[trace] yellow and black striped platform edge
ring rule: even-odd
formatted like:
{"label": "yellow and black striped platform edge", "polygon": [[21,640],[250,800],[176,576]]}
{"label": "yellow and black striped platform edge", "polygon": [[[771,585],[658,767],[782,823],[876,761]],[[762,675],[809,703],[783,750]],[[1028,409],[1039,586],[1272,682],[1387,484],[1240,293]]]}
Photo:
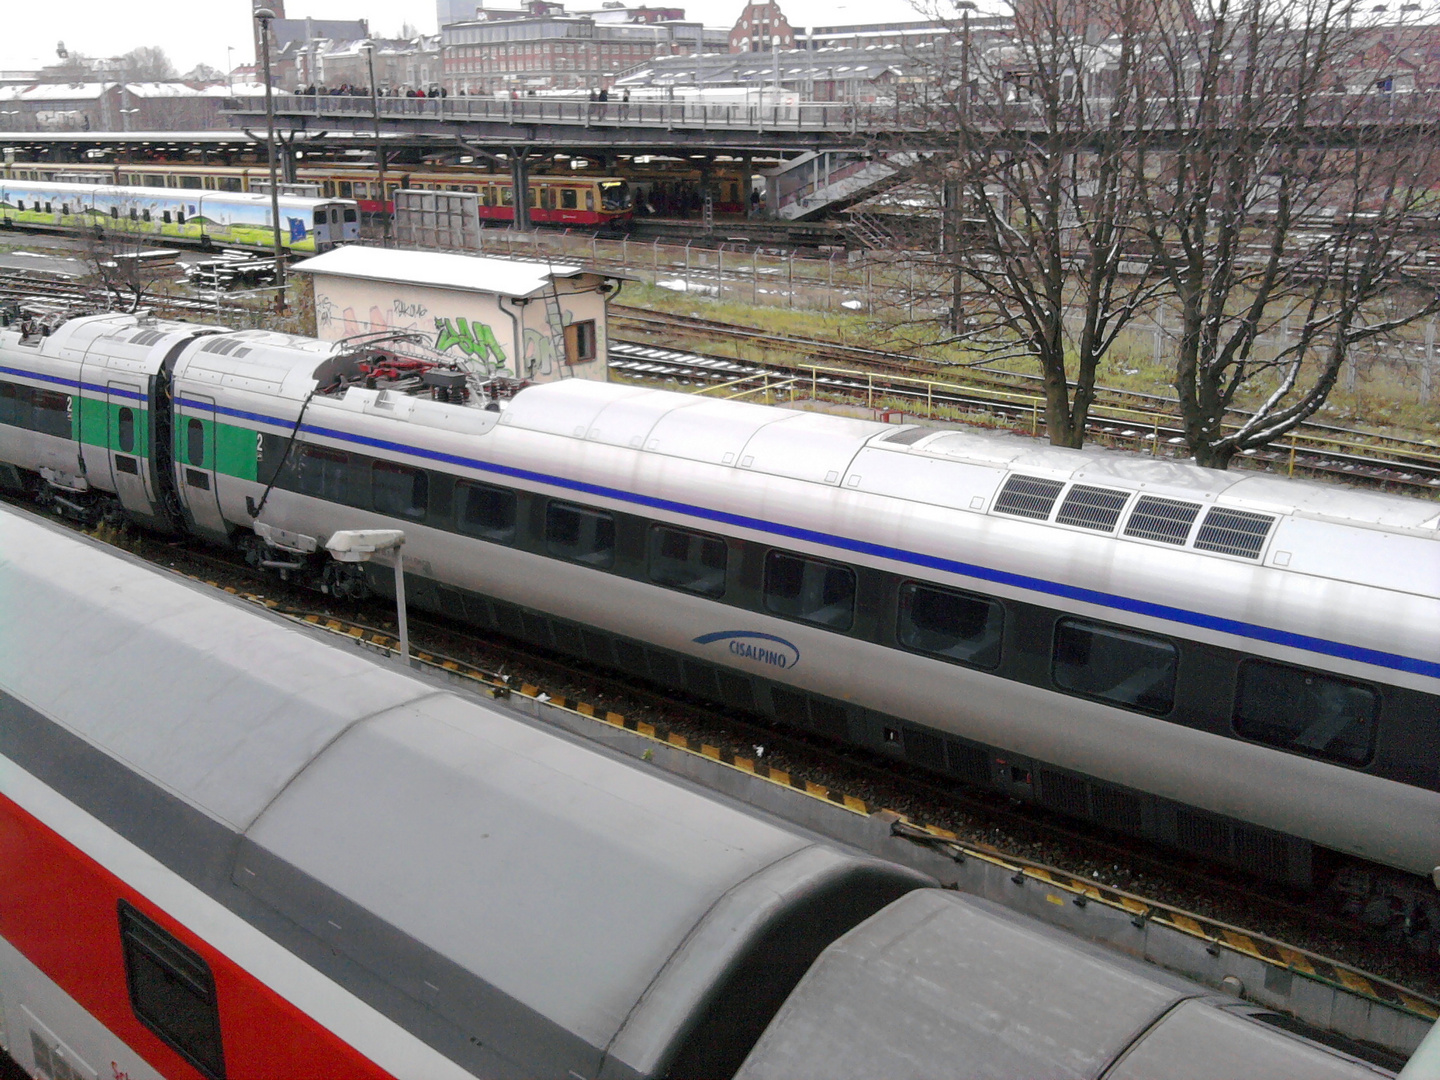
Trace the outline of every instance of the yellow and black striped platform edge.
{"label": "yellow and black striped platform edge", "polygon": [[[955,857],[980,859],[1010,871],[1017,886],[1035,883],[1052,891],[1047,897],[1052,903],[1098,903],[1127,912],[1138,925],[1150,921],[1204,941],[1210,951],[1229,950],[1428,1020],[1440,1019],[1440,1002],[1355,968],[1222,923],[1097,884],[1090,880],[1005,854],[992,847],[963,840],[956,834],[940,827],[913,822],[896,812],[895,834],[944,848]],[[695,754],[863,816],[885,810],[858,798],[808,781],[758,761],[706,743],[695,745],[680,733],[583,702],[549,694],[531,683],[514,688],[504,677],[463,662],[412,648],[412,658],[424,665],[482,685],[492,696],[505,696],[513,692],[686,752]],[[399,642],[392,635],[328,616],[284,609],[279,602],[189,575],[184,575],[266,608],[289,619],[397,653]]]}

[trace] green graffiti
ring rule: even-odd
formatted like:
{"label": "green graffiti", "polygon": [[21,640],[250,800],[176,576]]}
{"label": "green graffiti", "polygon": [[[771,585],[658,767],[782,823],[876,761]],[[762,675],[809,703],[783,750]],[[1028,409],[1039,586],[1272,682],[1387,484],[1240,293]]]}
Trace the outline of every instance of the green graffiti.
{"label": "green graffiti", "polygon": [[498,363],[504,363],[507,356],[488,325],[471,323],[463,317],[455,318],[453,327],[450,319],[436,317],[435,322],[437,336],[434,348],[436,352],[442,353],[457,347],[465,354],[483,360],[492,359]]}

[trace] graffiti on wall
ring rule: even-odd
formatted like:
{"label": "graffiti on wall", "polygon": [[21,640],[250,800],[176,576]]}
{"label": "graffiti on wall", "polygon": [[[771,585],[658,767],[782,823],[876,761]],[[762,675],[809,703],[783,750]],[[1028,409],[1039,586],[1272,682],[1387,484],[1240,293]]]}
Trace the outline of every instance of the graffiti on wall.
{"label": "graffiti on wall", "polygon": [[498,366],[506,362],[506,354],[490,327],[484,323],[472,322],[463,317],[453,319],[436,317],[434,321],[437,332],[433,348],[438,353],[444,354],[453,349],[458,351],[471,359]]}

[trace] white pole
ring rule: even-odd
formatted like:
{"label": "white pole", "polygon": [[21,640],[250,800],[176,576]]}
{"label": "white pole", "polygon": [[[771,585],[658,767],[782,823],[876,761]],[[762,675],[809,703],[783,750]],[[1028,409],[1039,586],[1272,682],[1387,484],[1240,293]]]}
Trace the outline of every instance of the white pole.
{"label": "white pole", "polygon": [[403,552],[398,546],[395,550],[395,584],[398,630],[400,642],[400,660],[403,666],[410,667],[410,651],[408,634],[407,611],[403,573]]}

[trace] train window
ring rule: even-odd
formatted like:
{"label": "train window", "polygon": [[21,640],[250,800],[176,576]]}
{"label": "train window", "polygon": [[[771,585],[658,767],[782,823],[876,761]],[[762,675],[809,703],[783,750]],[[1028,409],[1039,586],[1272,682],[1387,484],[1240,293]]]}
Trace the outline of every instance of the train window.
{"label": "train window", "polygon": [[143,222],[150,222],[152,219],[152,215],[150,209],[141,210]]}
{"label": "train window", "polygon": [[508,207],[513,205],[513,189],[509,187],[502,187],[499,189],[500,197],[500,205]]}
{"label": "train window", "polygon": [[853,622],[855,587],[855,574],[850,568],[777,551],[771,551],[766,555],[763,587],[765,608],[772,612],[839,630],[848,630]]}
{"label": "train window", "polygon": [[[45,201],[45,213],[53,213],[51,201]],[[38,199],[36,203],[37,209],[39,205]]]}
{"label": "train window", "polygon": [[906,583],[900,587],[897,636],[902,645],[916,651],[989,669],[999,665],[1004,609],[996,600],[916,583]]}
{"label": "train window", "polygon": [[1124,535],[1174,544],[1184,544],[1201,505],[1153,496],[1140,496],[1124,530]]}
{"label": "train window", "polygon": [[190,465],[199,466],[204,466],[204,426],[201,420],[194,418],[189,418],[187,426],[187,459]]}
{"label": "train window", "polygon": [[216,190],[216,178],[209,176],[203,177],[204,183],[204,188],[208,190]]}
{"label": "train window", "polygon": [[62,215],[70,215],[70,209],[69,204],[62,204],[62,209],[61,211]]}
{"label": "train window", "polygon": [[1167,714],[1173,706],[1178,651],[1172,643],[1149,635],[1074,619],[1061,619],[1057,625],[1053,653],[1053,678],[1059,688],[1075,693],[1133,707],[1156,714]]}
{"label": "train window", "polygon": [[586,204],[586,210],[591,211],[595,210],[595,194],[593,188],[585,190]]}
{"label": "train window", "polygon": [[527,192],[528,196],[528,207],[533,208],[537,207],[538,193],[538,189],[535,187],[529,187]]}
{"label": "train window", "polygon": [[25,422],[29,415],[22,416],[22,406],[28,415],[28,401],[22,397],[22,391],[28,389],[9,382],[0,382],[0,424],[23,427],[28,426]]}
{"label": "train window", "polygon": [[565,328],[566,363],[576,363],[596,359],[597,340],[594,320],[585,320],[568,324]]}
{"label": "train window", "polygon": [[313,445],[305,445],[298,461],[296,472],[296,490],[301,493],[332,502],[352,504],[356,501],[350,488],[350,460],[347,454],[340,451]]}
{"label": "train window", "polygon": [[72,400],[69,394],[34,388],[31,392],[31,404],[32,410],[30,427],[37,432],[67,439],[72,438],[71,410]]}
{"label": "train window", "polygon": [[176,209],[176,220],[177,224],[184,224],[186,219],[184,211]]}
{"label": "train window", "polygon": [[513,543],[516,535],[517,497],[515,492],[469,481],[458,481],[456,487],[456,526],[461,533],[504,544]]}
{"label": "train window", "polygon": [[1282,749],[1352,765],[1362,765],[1370,759],[1374,743],[1378,697],[1374,688],[1314,672],[1260,660],[1246,660],[1240,665],[1233,727],[1238,735]]}
{"label": "train window", "polygon": [[375,461],[372,467],[371,480],[372,505],[376,512],[390,516],[420,520],[424,518],[428,504],[428,475],[422,470],[384,461]]}
{"label": "train window", "polygon": [[179,187],[186,189],[202,189],[202,177],[190,175],[184,175],[179,178]]}
{"label": "train window", "polygon": [[615,532],[613,514],[562,502],[553,501],[547,506],[546,525],[546,542],[549,553],[558,557],[602,568],[608,568],[613,564]]}
{"label": "train window", "polygon": [[650,580],[662,585],[716,598],[724,595],[727,549],[724,540],[716,537],[657,524],[650,527],[648,547],[648,573]]}
{"label": "train window", "polygon": [[229,192],[238,192],[242,191],[242,183],[239,177],[222,177],[218,182],[219,189]]}
{"label": "train window", "polygon": [[109,209],[109,216],[113,219],[118,219],[120,215],[118,207],[112,205]]}
{"label": "train window", "polygon": [[1076,484],[1066,495],[1056,517],[1057,523],[1112,533],[1129,496],[1128,492]]}
{"label": "train window", "polygon": [[134,452],[135,438],[135,424],[134,411],[128,407],[121,407],[118,413],[117,424],[117,436],[118,446],[121,451],[128,454]]}
{"label": "train window", "polygon": [[220,1022],[214,978],[204,958],[122,899],[117,906],[128,996],[136,1018],[210,1080],[224,1080],[225,1070]]}
{"label": "train window", "polygon": [[327,222],[326,210],[322,209],[316,209],[314,212],[314,224],[317,226],[325,225]]}
{"label": "train window", "polygon": [[172,216],[170,211],[167,210],[162,212],[162,221],[165,225],[171,223]]}
{"label": "train window", "polygon": [[1013,475],[1007,480],[995,502],[994,512],[1046,521],[1063,485],[1061,481],[1018,475]]}
{"label": "train window", "polygon": [[578,191],[573,188],[565,188],[561,190],[561,209],[578,209]]}
{"label": "train window", "polygon": [[343,215],[345,223],[353,223],[357,221],[357,211],[352,208],[344,208]]}
{"label": "train window", "polygon": [[135,208],[130,208],[128,214],[129,219],[132,221],[138,220],[139,216],[139,211]]}
{"label": "train window", "polygon": [[339,184],[339,195],[343,198],[348,198],[352,197],[353,185],[351,181],[341,181]]}
{"label": "train window", "polygon": [[488,207],[496,206],[496,189],[492,186],[487,185],[482,187],[480,192],[482,205]]}
{"label": "train window", "polygon": [[323,182],[323,193],[325,197],[330,198],[335,197],[336,191],[335,181],[327,180]]}

